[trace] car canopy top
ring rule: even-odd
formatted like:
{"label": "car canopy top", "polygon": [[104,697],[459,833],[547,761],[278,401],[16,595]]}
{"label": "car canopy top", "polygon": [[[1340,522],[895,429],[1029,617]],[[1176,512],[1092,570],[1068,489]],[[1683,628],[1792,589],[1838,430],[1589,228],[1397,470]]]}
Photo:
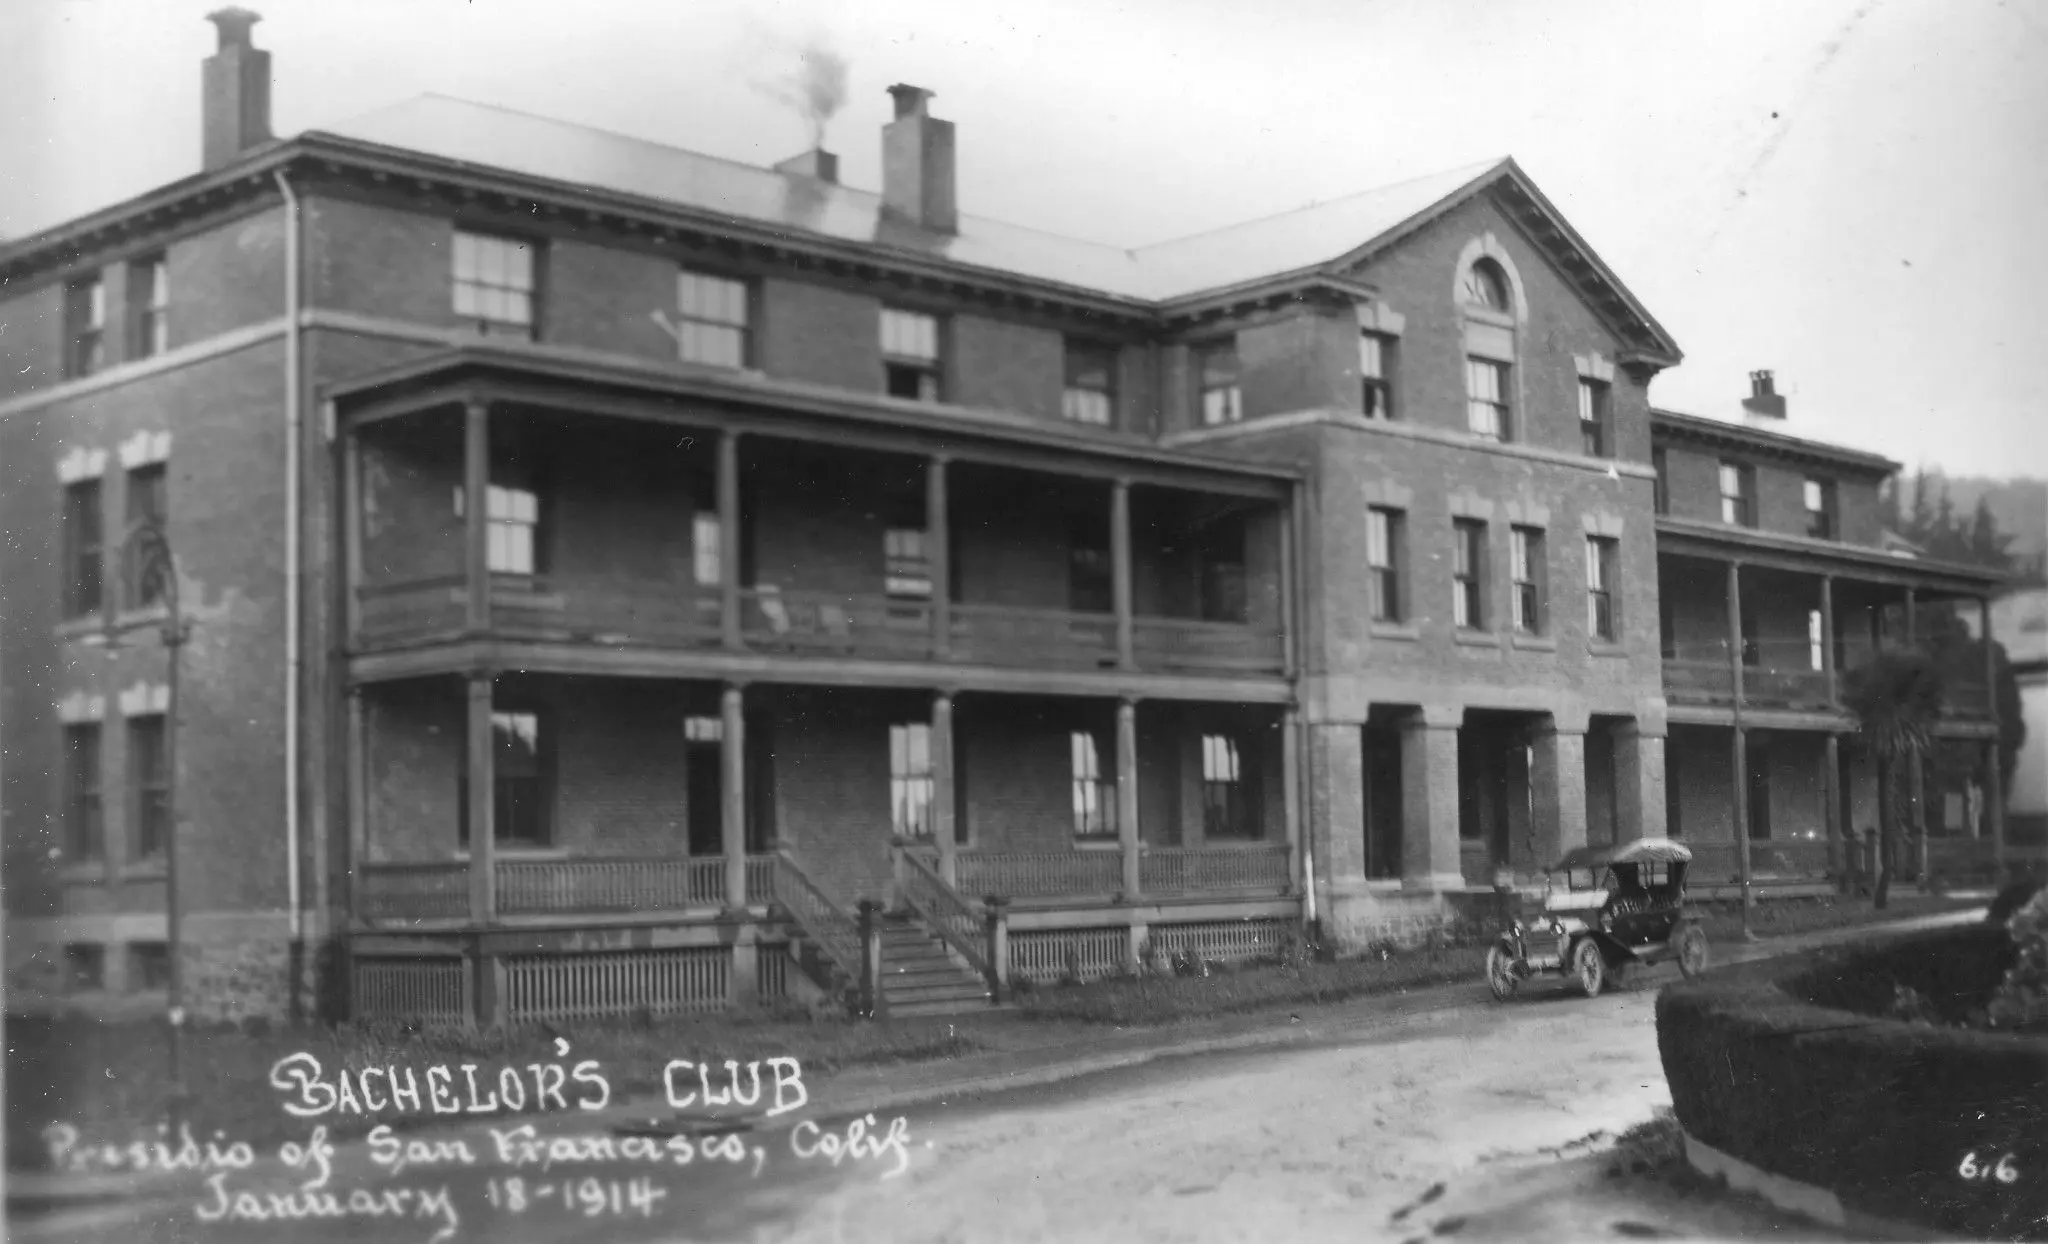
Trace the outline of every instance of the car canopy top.
{"label": "car canopy top", "polygon": [[1644,838],[1621,844],[1581,847],[1573,850],[1551,867],[1551,871],[1595,870],[1611,864],[1679,863],[1690,861],[1692,857],[1688,847],[1666,838]]}

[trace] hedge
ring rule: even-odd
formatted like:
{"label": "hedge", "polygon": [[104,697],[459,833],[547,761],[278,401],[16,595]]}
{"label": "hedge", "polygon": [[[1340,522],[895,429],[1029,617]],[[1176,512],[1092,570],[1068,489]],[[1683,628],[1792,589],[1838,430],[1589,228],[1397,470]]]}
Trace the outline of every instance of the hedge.
{"label": "hedge", "polygon": [[[1944,1015],[1959,1015],[1983,1000],[2012,954],[2002,928],[1970,926],[1817,956],[1782,960],[1747,972],[1674,985],[1660,993],[1656,1007],[1659,1048],[1677,1119],[1692,1137],[1762,1169],[1833,1191],[1846,1206],[1878,1216],[1985,1239],[2048,1239],[2048,1038],[1911,1024],[1883,1019],[1895,982],[1921,991]],[[2010,1153],[2014,1182],[1962,1176],[1966,1156],[1988,1170]]]}

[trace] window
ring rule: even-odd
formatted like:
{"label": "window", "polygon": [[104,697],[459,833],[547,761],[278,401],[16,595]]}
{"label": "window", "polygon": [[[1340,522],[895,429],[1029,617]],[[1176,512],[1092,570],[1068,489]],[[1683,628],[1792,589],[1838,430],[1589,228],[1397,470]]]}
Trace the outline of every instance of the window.
{"label": "window", "polygon": [[1204,734],[1201,741],[1204,802],[1204,832],[1206,839],[1258,837],[1238,738],[1223,734]]}
{"label": "window", "polygon": [[1544,624],[1543,575],[1545,564],[1543,531],[1534,528],[1516,527],[1511,530],[1511,575],[1513,582],[1513,625],[1517,631],[1530,635],[1542,634]]}
{"label": "window", "polygon": [[1362,332],[1360,339],[1360,371],[1362,387],[1362,413],[1369,420],[1389,420],[1393,418],[1389,364],[1393,343],[1391,339],[1372,332]]}
{"label": "window", "polygon": [[127,767],[133,816],[131,858],[148,859],[161,855],[170,834],[169,777],[167,768],[165,718],[161,715],[129,717],[127,724]]}
{"label": "window", "polygon": [[479,333],[532,338],[534,321],[534,244],[509,238],[458,231],[454,234],[453,303],[456,316],[475,321]]}
{"label": "window", "polygon": [[1743,526],[1754,526],[1753,493],[1753,469],[1747,465],[1723,461],[1719,468],[1719,482],[1721,497],[1721,518],[1724,523]]}
{"label": "window", "polygon": [[693,569],[694,582],[701,587],[715,587],[723,584],[723,562],[722,527],[718,514],[711,512],[698,512],[694,515],[692,529]]}
{"label": "window", "polygon": [[685,718],[684,727],[685,741],[691,743],[718,743],[723,741],[723,719],[715,716],[691,716]]}
{"label": "window", "polygon": [[1815,671],[1823,670],[1825,663],[1823,619],[1821,610],[1808,610],[1807,624],[1810,668]]}
{"label": "window", "polygon": [[1617,571],[1618,542],[1612,538],[1594,536],[1586,540],[1586,577],[1588,592],[1588,634],[1594,639],[1611,642],[1618,638],[1618,622],[1612,591]]}
{"label": "window", "polygon": [[1195,345],[1193,354],[1198,383],[1200,421],[1205,426],[1218,426],[1239,422],[1243,419],[1241,392],[1238,382],[1238,361],[1235,339],[1227,339]]}
{"label": "window", "polygon": [[68,992],[96,991],[104,988],[105,946],[92,943],[72,943],[64,946],[65,987]]}
{"label": "window", "polygon": [[74,860],[102,859],[104,848],[101,784],[101,731],[98,723],[76,723],[64,727],[65,837],[67,855]]}
{"label": "window", "polygon": [[1803,491],[1806,514],[1806,535],[1818,539],[1836,539],[1836,497],[1834,483],[1809,477],[1804,482]]}
{"label": "window", "polygon": [[885,592],[891,597],[929,600],[933,592],[927,533],[923,528],[891,528],[885,531]]}
{"label": "window", "polygon": [[128,296],[131,309],[131,358],[146,358],[164,353],[168,344],[168,267],[162,255],[131,263],[128,278]]}
{"label": "window", "polygon": [[1402,618],[1402,599],[1400,583],[1403,516],[1400,511],[1376,507],[1367,511],[1367,553],[1371,618],[1377,622],[1398,623]]}
{"label": "window", "polygon": [[1506,314],[1510,310],[1509,287],[1505,274],[1498,263],[1492,259],[1482,258],[1473,263],[1466,273],[1461,289],[1461,301],[1467,306]]}
{"label": "window", "polygon": [[68,285],[65,292],[66,355],[65,374],[73,379],[97,373],[105,365],[104,348],[105,304],[104,284],[97,275]]}
{"label": "window", "polygon": [[1081,839],[1116,838],[1118,831],[1116,812],[1116,784],[1114,779],[1105,780],[1102,775],[1100,740],[1091,731],[1072,731],[1070,737],[1074,822],[1074,836]]}
{"label": "window", "polygon": [[679,357],[684,361],[736,368],[748,365],[749,291],[745,282],[684,269],[678,276],[678,305],[680,324],[677,339]]}
{"label": "window", "polygon": [[101,485],[97,478],[72,482],[65,487],[62,536],[64,567],[64,612],[67,617],[77,617],[98,611],[102,606],[102,518]]}
{"label": "window", "polygon": [[141,942],[130,944],[128,948],[129,972],[129,986],[131,990],[152,991],[168,989],[170,960],[167,945],[162,942]]}
{"label": "window", "polygon": [[[127,500],[129,527],[152,526],[162,530],[168,523],[167,473],[165,463],[158,462],[132,469],[127,476]],[[158,557],[154,557],[140,541],[128,547],[128,608],[139,609],[161,602],[164,594],[164,577],[171,569]]]}
{"label": "window", "polygon": [[1063,416],[1070,421],[1097,426],[1110,426],[1114,421],[1116,353],[1112,348],[1070,341],[1066,344]]}
{"label": "window", "polygon": [[900,838],[930,838],[933,832],[932,819],[935,785],[930,744],[930,727],[925,722],[891,725],[889,732],[892,818],[892,832]]}
{"label": "window", "polygon": [[1654,475],[1653,490],[1653,501],[1654,509],[1657,514],[1668,514],[1670,509],[1668,477],[1665,451],[1660,448],[1652,450],[1652,462]]}
{"label": "window", "polygon": [[1483,587],[1485,555],[1486,524],[1477,520],[1454,520],[1454,581],[1453,622],[1460,629],[1485,630]]}
{"label": "window", "polygon": [[[537,708],[494,708],[491,717],[493,741],[493,841],[512,846],[546,846],[551,840],[552,804],[552,724]],[[458,841],[465,850],[469,844],[468,776],[466,753],[459,772]]]}
{"label": "window", "polygon": [[1607,433],[1609,388],[1607,384],[1592,379],[1580,379],[1578,389],[1578,404],[1583,453],[1590,457],[1607,457],[1610,452]]}
{"label": "window", "polygon": [[1493,441],[1506,440],[1509,423],[1509,406],[1506,396],[1508,389],[1507,364],[1479,358],[1468,358],[1466,364],[1468,392],[1468,428],[1474,434]]}
{"label": "window", "polygon": [[885,307],[881,313],[880,327],[885,376],[885,392],[891,397],[924,402],[938,402],[941,398],[941,366],[938,321],[930,315]]}
{"label": "window", "polygon": [[487,488],[487,565],[490,572],[515,575],[533,575],[539,572],[537,532],[540,520],[539,496],[534,489],[493,484]]}

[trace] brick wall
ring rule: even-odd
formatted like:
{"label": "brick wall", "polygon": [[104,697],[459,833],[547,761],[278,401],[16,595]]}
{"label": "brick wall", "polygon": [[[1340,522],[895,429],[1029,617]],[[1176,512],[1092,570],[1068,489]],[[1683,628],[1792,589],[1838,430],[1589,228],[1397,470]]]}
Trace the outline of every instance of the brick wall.
{"label": "brick wall", "polygon": [[453,225],[449,218],[324,194],[305,198],[305,297],[311,306],[443,326],[455,326],[452,298]]}
{"label": "brick wall", "polygon": [[1060,420],[1064,382],[1064,341],[1059,333],[1031,325],[1012,323],[960,312],[949,319],[951,354],[946,388],[948,399],[964,405],[1017,412],[1055,421]]}
{"label": "brick wall", "polygon": [[1288,312],[1248,324],[1238,332],[1240,383],[1247,415],[1317,408],[1360,410],[1361,394],[1358,378],[1358,323],[1350,308],[1298,307]]}
{"label": "brick wall", "polygon": [[65,337],[63,283],[57,280],[29,287],[0,283],[0,345],[0,401],[62,381]]}
{"label": "brick wall", "polygon": [[1679,823],[1667,828],[1672,835],[1686,841],[1733,842],[1733,799],[1731,747],[1728,729],[1672,725],[1666,744],[1667,783],[1675,789]]}
{"label": "brick wall", "polygon": [[879,300],[866,292],[769,276],[761,280],[761,304],[757,365],[772,376],[871,393],[881,390],[882,378],[879,338]]}
{"label": "brick wall", "polygon": [[890,881],[891,806],[888,727],[892,722],[929,721],[929,702],[921,696],[791,689],[762,710],[774,717],[775,821],[780,841],[790,846],[812,879],[848,908],[859,898],[886,899]]}
{"label": "brick wall", "polygon": [[[169,345],[172,349],[202,341],[227,331],[283,316],[285,305],[286,214],[281,206],[274,206],[172,242],[165,248],[171,303],[168,321]],[[117,311],[110,299],[110,318]]]}
{"label": "brick wall", "polygon": [[1115,774],[1114,709],[1106,704],[989,696],[964,699],[956,711],[957,762],[966,799],[971,847],[988,852],[1060,851],[1074,846],[1070,731],[1093,727],[1106,778]]}
{"label": "brick wall", "polygon": [[1882,539],[1883,514],[1878,481],[1862,473],[1850,477],[1825,466],[1789,466],[1775,460],[1734,450],[1719,451],[1659,438],[1665,457],[1670,515],[1714,524],[1721,521],[1719,466],[1723,461],[1748,465],[1754,470],[1756,526],[1759,530],[1802,537],[1808,533],[1803,484],[1809,477],[1835,483],[1838,540],[1865,546],[1876,546]]}
{"label": "brick wall", "polygon": [[677,356],[677,342],[651,315],[660,310],[673,325],[678,317],[678,265],[671,259],[642,252],[560,237],[549,243],[543,297],[541,339],[568,345],[613,351],[656,360],[674,360]]}

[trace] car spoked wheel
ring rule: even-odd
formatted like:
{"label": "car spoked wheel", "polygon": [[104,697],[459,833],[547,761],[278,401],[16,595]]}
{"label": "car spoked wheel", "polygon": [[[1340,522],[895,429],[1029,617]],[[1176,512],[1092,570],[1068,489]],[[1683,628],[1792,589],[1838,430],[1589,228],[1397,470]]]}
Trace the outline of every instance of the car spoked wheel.
{"label": "car spoked wheel", "polygon": [[1708,942],[1703,930],[1696,925],[1688,924],[1677,935],[1677,960],[1681,973],[1687,978],[1696,977],[1706,970],[1708,959]]}
{"label": "car spoked wheel", "polygon": [[1502,947],[1496,945],[1488,951],[1486,963],[1486,974],[1489,987],[1495,999],[1504,1001],[1512,997],[1517,990],[1519,979],[1512,960]]}
{"label": "car spoked wheel", "polygon": [[1607,968],[1598,946],[1589,939],[1581,943],[1573,958],[1574,970],[1579,983],[1588,998],[1597,997],[1606,983],[1607,977]]}

